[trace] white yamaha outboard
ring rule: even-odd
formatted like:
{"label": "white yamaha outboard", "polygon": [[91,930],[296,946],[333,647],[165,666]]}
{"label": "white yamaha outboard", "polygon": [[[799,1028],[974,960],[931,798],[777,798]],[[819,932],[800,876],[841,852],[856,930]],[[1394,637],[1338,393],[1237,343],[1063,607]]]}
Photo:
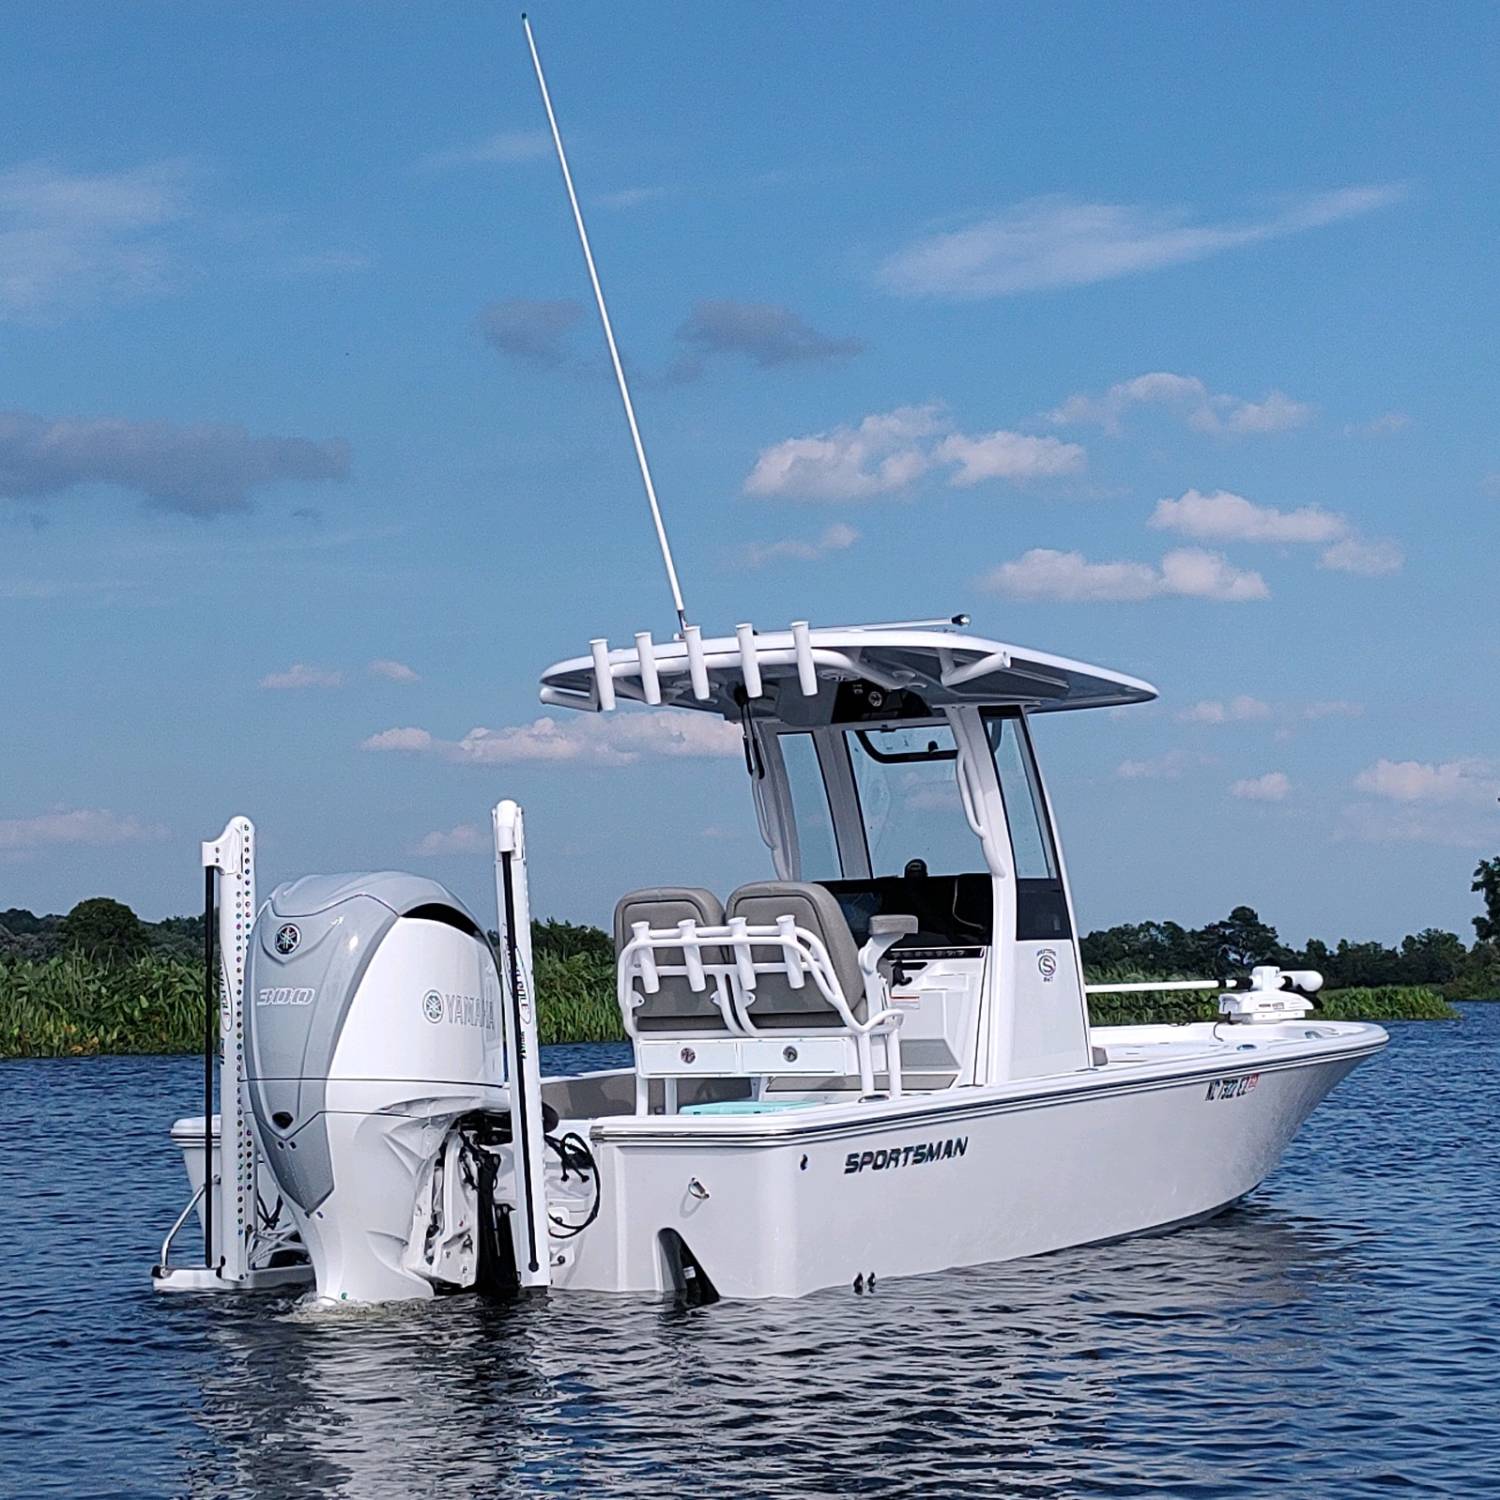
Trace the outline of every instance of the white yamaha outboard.
{"label": "white yamaha outboard", "polygon": [[363,1302],[430,1297],[436,1288],[473,1286],[486,1237],[480,1183],[488,1175],[474,1130],[457,1130],[458,1121],[505,1108],[499,980],[490,946],[475,920],[443,886],[420,876],[388,873],[303,878],[276,888],[254,924],[246,977],[246,1080],[263,1151],[308,1249],[320,1298]]}

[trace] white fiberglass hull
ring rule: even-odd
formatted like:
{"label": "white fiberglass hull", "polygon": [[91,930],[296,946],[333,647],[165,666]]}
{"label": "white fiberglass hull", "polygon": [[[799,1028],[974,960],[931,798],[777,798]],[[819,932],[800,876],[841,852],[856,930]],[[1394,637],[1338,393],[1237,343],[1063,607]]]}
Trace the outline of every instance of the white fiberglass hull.
{"label": "white fiberglass hull", "polygon": [[1244,1197],[1263,1181],[1311,1110],[1340,1079],[1387,1040],[1377,1025],[1325,1024],[1264,1027],[1115,1028],[1094,1033],[1110,1049],[1110,1064],[1084,1073],[857,1104],[839,1104],[750,1116],[605,1117],[590,1132],[603,1186],[600,1218],[574,1240],[553,1281],[560,1288],[670,1293],[681,1274],[672,1231],[720,1296],[751,1298],[799,1296],[823,1287],[1006,1260],[1177,1225],[1210,1215]]}

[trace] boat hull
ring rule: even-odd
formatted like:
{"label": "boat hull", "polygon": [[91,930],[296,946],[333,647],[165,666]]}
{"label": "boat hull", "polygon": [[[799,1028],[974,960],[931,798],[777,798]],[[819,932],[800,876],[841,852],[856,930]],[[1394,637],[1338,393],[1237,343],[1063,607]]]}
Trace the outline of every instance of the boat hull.
{"label": "boat hull", "polygon": [[604,1191],[599,1217],[554,1276],[558,1287],[667,1293],[680,1289],[682,1252],[723,1297],[797,1297],[821,1288],[1017,1258],[1184,1224],[1224,1209],[1255,1189],[1271,1171],[1310,1112],[1339,1080],[1386,1041],[1378,1026],[1319,1027],[1322,1043],[1284,1049],[1280,1057],[1234,1050],[1162,1065],[1107,1067],[1087,1074],[858,1105],[843,1105],[740,1118],[647,1117],[598,1120],[590,1133]]}

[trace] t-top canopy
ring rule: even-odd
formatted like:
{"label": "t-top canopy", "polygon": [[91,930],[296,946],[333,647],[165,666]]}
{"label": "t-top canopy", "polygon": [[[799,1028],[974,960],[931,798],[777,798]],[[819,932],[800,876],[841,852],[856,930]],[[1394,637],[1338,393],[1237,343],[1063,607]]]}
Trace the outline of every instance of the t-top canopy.
{"label": "t-top canopy", "polygon": [[591,654],[554,664],[542,675],[540,699],[549,706],[612,711],[618,698],[736,715],[748,701],[766,700],[781,718],[806,719],[811,704],[794,707],[799,699],[824,699],[826,718],[861,717],[887,697],[900,693],[907,714],[955,705],[1018,705],[1037,712],[1124,705],[1154,700],[1157,691],[1145,681],[1048,653],[970,635],[943,623],[813,628],[795,621],[788,630],[760,634],[746,623],[731,636],[703,639],[699,627],[689,625],[680,639],[654,643],[648,631],[636,634],[634,647],[610,650],[606,640],[591,641]]}

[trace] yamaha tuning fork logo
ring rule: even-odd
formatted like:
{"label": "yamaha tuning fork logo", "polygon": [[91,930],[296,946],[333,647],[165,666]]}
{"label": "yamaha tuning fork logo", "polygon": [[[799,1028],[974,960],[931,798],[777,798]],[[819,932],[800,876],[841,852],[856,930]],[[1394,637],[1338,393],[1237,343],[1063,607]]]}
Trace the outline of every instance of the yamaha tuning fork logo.
{"label": "yamaha tuning fork logo", "polygon": [[301,935],[299,927],[292,923],[287,923],[279,927],[274,936],[274,946],[277,953],[283,956],[289,956],[297,949],[301,940]]}
{"label": "yamaha tuning fork logo", "polygon": [[494,1029],[496,1022],[494,1004],[490,996],[440,992],[433,988],[424,993],[421,1004],[424,1017],[433,1024],[446,1023],[453,1025]]}

